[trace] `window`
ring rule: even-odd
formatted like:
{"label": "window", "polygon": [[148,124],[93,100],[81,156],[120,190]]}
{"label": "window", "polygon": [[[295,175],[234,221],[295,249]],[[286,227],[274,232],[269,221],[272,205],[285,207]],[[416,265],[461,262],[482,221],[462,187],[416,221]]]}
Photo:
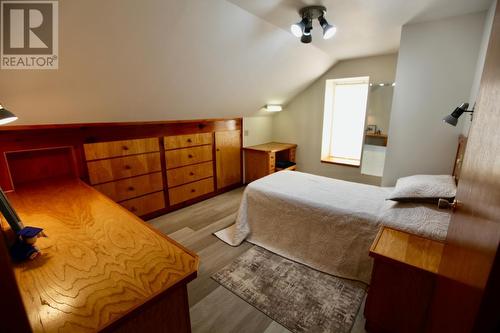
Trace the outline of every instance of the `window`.
{"label": "window", "polygon": [[323,132],[321,159],[323,161],[356,166],[360,166],[363,142],[369,84],[369,77],[360,77],[344,79],[326,80]]}

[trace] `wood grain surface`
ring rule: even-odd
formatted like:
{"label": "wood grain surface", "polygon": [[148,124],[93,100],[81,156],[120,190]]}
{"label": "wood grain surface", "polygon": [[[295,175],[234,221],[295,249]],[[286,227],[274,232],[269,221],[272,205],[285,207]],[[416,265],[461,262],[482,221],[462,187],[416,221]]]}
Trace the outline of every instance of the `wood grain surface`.
{"label": "wood grain surface", "polygon": [[437,273],[441,259],[444,243],[386,227],[382,227],[370,250],[370,255],[380,257],[386,258],[433,273]]}
{"label": "wood grain surface", "polygon": [[157,232],[132,214],[79,180],[66,180],[49,183],[42,183],[20,188],[9,194],[9,198],[25,224],[43,227],[49,238],[40,238],[37,244],[44,254],[36,260],[18,264],[14,268],[16,277],[30,322],[35,332],[91,332],[105,328],[131,311],[173,288],[194,279],[198,268],[198,257],[173,241]]}
{"label": "wood grain surface", "polygon": [[87,165],[91,184],[97,184],[120,179],[161,171],[160,153],[148,153],[146,154],[136,155],[116,158],[100,160],[88,162]]}
{"label": "wood grain surface", "polygon": [[216,160],[217,182],[217,188],[221,189],[234,184],[240,183],[242,178],[241,165],[241,132],[239,131],[230,131],[216,132],[215,135]]}
{"label": "wood grain surface", "polygon": [[147,139],[126,140],[105,142],[88,144],[83,145],[87,161],[92,160],[138,154],[159,151],[159,138],[145,138]]}
{"label": "wood grain surface", "polygon": [[211,133],[194,133],[192,134],[173,136],[164,137],[164,145],[166,150],[172,149],[183,148],[194,146],[204,145],[208,144],[212,144],[212,140],[213,134]]}
{"label": "wood grain surface", "polygon": [[117,202],[122,201],[155,192],[161,191],[163,188],[162,172],[157,172],[150,174],[128,178],[122,180],[114,181],[97,185],[93,187]]}
{"label": "wood grain surface", "polygon": [[170,169],[203,162],[210,161],[213,159],[212,152],[212,145],[204,145],[196,147],[171,150],[166,151],[165,155],[166,157],[166,163],[167,169]]}

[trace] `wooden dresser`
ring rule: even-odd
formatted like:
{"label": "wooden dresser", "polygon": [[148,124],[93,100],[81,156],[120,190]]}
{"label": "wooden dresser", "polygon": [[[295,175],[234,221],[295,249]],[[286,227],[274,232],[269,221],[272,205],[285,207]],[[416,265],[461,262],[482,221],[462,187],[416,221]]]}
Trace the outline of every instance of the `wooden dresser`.
{"label": "wooden dresser", "polygon": [[442,242],[432,240],[383,226],[379,232],[370,250],[370,254],[374,259],[374,264],[371,282],[369,289],[364,312],[366,319],[366,330],[371,333],[418,333],[425,332],[428,321],[434,288],[436,283],[438,270],[444,246]]}
{"label": "wooden dresser", "polygon": [[[14,265],[15,276],[32,330],[36,332],[190,332],[189,309],[186,284],[196,277],[199,261],[196,255],[154,229],[126,210],[78,179],[60,179],[22,185],[7,195],[25,225],[41,226],[49,237],[38,239],[37,244],[43,255],[35,260]],[[110,151],[93,157],[109,157]]]}
{"label": "wooden dresser", "polygon": [[[271,142],[254,146],[244,147],[245,159],[245,183],[249,183],[253,181],[283,169],[284,168],[276,168],[276,161],[287,161],[295,163],[296,161],[296,152],[297,144]],[[285,168],[291,170],[296,170],[295,165],[292,166]]]}
{"label": "wooden dresser", "polygon": [[4,126],[0,128],[0,186],[5,190],[12,190],[17,186],[51,176],[76,176],[90,184],[96,189],[138,216],[146,219],[160,215],[232,189],[242,185],[242,142],[241,135],[242,119],[215,119],[210,120],[122,123],[24,126]]}

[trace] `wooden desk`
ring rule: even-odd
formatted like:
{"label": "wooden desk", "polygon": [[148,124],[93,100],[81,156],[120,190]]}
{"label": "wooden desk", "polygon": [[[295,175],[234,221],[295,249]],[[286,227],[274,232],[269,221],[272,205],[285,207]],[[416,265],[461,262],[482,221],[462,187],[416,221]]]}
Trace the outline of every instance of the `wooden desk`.
{"label": "wooden desk", "polygon": [[[285,161],[296,162],[296,152],[297,144],[270,142],[264,144],[247,147],[243,148],[245,155],[245,183],[250,183],[250,182],[263,177],[280,170],[276,168],[276,161]],[[292,170],[296,170],[295,165],[286,169]]]}
{"label": "wooden desk", "polygon": [[16,278],[33,332],[93,332],[97,331],[138,332],[190,332],[190,326],[186,284],[196,277],[199,261],[198,256],[152,228],[133,214],[79,180],[73,179],[47,182],[21,187],[8,195],[24,224],[42,227],[49,237],[39,239],[37,245],[43,253],[42,257],[13,266]]}
{"label": "wooden desk", "polygon": [[368,332],[400,333],[423,332],[427,322],[434,287],[444,245],[443,243],[386,227],[382,227],[379,232],[370,250],[370,255],[375,259],[370,286],[365,307],[366,327]]}

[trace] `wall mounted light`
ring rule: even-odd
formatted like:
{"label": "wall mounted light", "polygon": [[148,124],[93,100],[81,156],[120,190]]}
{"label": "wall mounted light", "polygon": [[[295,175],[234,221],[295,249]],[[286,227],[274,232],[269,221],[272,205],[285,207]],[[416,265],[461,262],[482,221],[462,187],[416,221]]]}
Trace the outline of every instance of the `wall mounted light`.
{"label": "wall mounted light", "polygon": [[314,19],[318,19],[319,23],[323,30],[323,39],[330,39],[336,34],[337,30],[336,26],[329,24],[324,15],[326,12],[326,7],[322,6],[310,6],[302,8],[299,12],[300,16],[303,17],[301,21],[291,25],[291,30],[293,35],[299,38],[300,36],[302,43],[309,43],[312,41],[311,30],[313,29],[312,22]]}
{"label": "wall mounted light", "polygon": [[6,109],[0,104],[0,125],[8,124],[9,123],[14,121],[18,119],[18,117],[16,116],[11,112]]}
{"label": "wall mounted light", "polygon": [[469,104],[470,103],[463,103],[458,107],[449,115],[443,118],[443,121],[453,126],[457,126],[458,120],[463,113],[471,113],[471,115],[474,111],[474,107],[472,110],[468,110]]}
{"label": "wall mounted light", "polygon": [[283,110],[282,105],[274,104],[268,104],[263,108],[268,112],[279,112]]}

